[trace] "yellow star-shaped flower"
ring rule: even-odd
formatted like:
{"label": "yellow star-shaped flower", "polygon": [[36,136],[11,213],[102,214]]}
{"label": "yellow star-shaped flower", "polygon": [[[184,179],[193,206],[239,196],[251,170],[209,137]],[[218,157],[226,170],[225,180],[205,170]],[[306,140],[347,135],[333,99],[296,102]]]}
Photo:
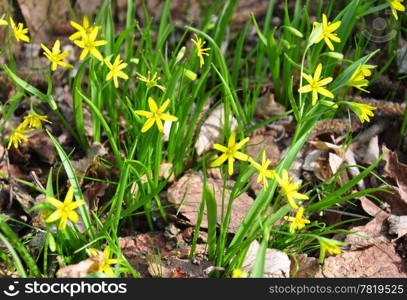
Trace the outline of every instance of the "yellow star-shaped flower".
{"label": "yellow star-shaped flower", "polygon": [[24,141],[28,141],[28,137],[24,134],[26,134],[32,131],[33,129],[26,128],[25,124],[21,123],[16,129],[12,130],[12,133],[9,140],[8,147],[7,147],[9,150],[12,144],[16,150],[20,144]]}
{"label": "yellow star-shaped flower", "polygon": [[224,153],[214,161],[211,165],[213,167],[217,167],[223,164],[228,159],[228,174],[231,175],[233,174],[233,166],[235,159],[245,161],[249,161],[249,156],[239,151],[244,145],[246,143],[249,141],[248,136],[241,141],[236,144],[236,133],[232,132],[229,138],[227,147],[219,144],[213,144],[213,148]]}
{"label": "yellow star-shaped flower", "polygon": [[128,75],[123,72],[122,70],[127,67],[127,63],[125,63],[120,59],[120,55],[118,55],[112,65],[109,60],[107,58],[103,60],[110,70],[106,77],[106,81],[110,81],[113,77],[114,85],[117,89],[119,85],[118,82],[118,77],[123,79],[126,80],[128,79]]}
{"label": "yellow star-shaped flower", "polygon": [[386,2],[388,2],[392,11],[392,13],[396,20],[398,20],[398,18],[397,11],[401,11],[401,12],[405,11],[405,7],[401,2],[405,1],[403,0],[389,0]]}
{"label": "yellow star-shaped flower", "polygon": [[96,40],[99,28],[98,27],[94,27],[90,33],[88,34],[83,35],[81,40],[75,40],[74,42],[78,47],[83,48],[83,50],[80,56],[80,60],[81,60],[85,59],[88,54],[89,53],[99,60],[103,62],[103,57],[102,55],[96,47],[98,47],[107,44],[107,40]]}
{"label": "yellow star-shaped flower", "polygon": [[114,273],[110,265],[115,264],[116,264],[120,261],[117,259],[111,259],[110,256],[110,248],[111,247],[107,246],[102,253],[101,251],[91,248],[87,249],[91,256],[94,257],[102,257],[101,261],[99,264],[98,272],[104,273],[106,275],[110,277],[114,277]]}
{"label": "yellow star-shaped flower", "polygon": [[200,67],[201,69],[204,64],[204,56],[208,56],[210,55],[206,52],[210,50],[210,48],[203,48],[206,42],[206,41],[201,40],[195,33],[195,40],[193,39],[190,40],[195,44],[196,48],[196,53],[199,58],[200,62]]}
{"label": "yellow star-shaped flower", "polygon": [[95,27],[100,28],[100,26],[91,26],[89,20],[90,19],[86,16],[84,16],[82,25],[79,24],[73,21],[70,22],[71,26],[74,27],[77,31],[69,37],[70,40],[74,40],[79,39],[86,35],[88,35],[92,32]]}
{"label": "yellow star-shaped flower", "polygon": [[79,217],[75,210],[77,208],[85,203],[85,200],[73,201],[74,191],[73,185],[71,186],[68,191],[65,197],[64,202],[62,202],[52,197],[47,197],[47,201],[57,208],[46,220],[47,223],[53,222],[60,219],[58,228],[62,230],[65,229],[68,219],[75,223],[78,221]]}
{"label": "yellow star-shaped flower", "polygon": [[58,65],[65,67],[70,67],[70,68],[74,67],[70,64],[62,61],[70,54],[70,51],[67,51],[61,52],[60,45],[60,41],[56,40],[52,49],[52,51],[49,49],[43,44],[41,44],[42,49],[46,52],[43,53],[51,63],[51,69],[52,71],[56,71]]}
{"label": "yellow star-shaped flower", "polygon": [[147,77],[139,73],[136,73],[137,77],[137,79],[146,83],[147,87],[156,87],[160,89],[164,92],[166,91],[166,88],[158,84],[158,80],[161,78],[157,76],[157,72],[156,74],[155,72],[151,78],[151,72],[149,71],[148,70]]}
{"label": "yellow star-shaped flower", "polygon": [[376,66],[366,65],[361,65],[356,68],[356,69],[352,75],[347,82],[347,85],[352,87],[356,87],[356,88],[365,92],[369,93],[370,92],[362,87],[364,87],[368,86],[368,81],[365,77],[369,76],[373,73],[368,69],[372,69]]}
{"label": "yellow star-shaped flower", "polygon": [[361,123],[364,123],[365,121],[370,122],[370,121],[369,117],[373,117],[374,115],[373,110],[377,109],[376,107],[369,105],[361,103],[355,102],[346,102],[346,103],[358,117],[359,118]]}
{"label": "yellow star-shaped flower", "polygon": [[275,177],[279,184],[281,189],[281,193],[285,196],[288,202],[293,209],[297,209],[299,208],[295,201],[296,199],[301,200],[305,200],[309,199],[309,197],[305,195],[298,192],[299,187],[296,183],[292,183],[292,178],[288,176],[288,172],[285,168],[282,171],[282,176],[278,175],[280,174],[275,173]]}
{"label": "yellow star-shaped flower", "polygon": [[286,216],[284,218],[285,220],[291,222],[290,227],[290,231],[293,232],[297,230],[298,229],[299,230],[305,227],[305,225],[310,223],[310,220],[303,218],[304,208],[302,207],[300,207],[297,212],[295,216],[296,217]]}
{"label": "yellow star-shaped flower", "polygon": [[317,100],[318,100],[318,94],[320,94],[326,97],[330,98],[334,98],[334,97],[333,93],[322,87],[330,83],[333,79],[332,77],[328,77],[323,79],[320,79],[322,71],[322,64],[320,63],[317,67],[316,69],[313,77],[304,73],[302,73],[302,75],[309,84],[304,86],[300,87],[298,91],[300,93],[305,93],[312,92],[312,105],[315,105]]}
{"label": "yellow star-shaped flower", "polygon": [[267,189],[268,185],[268,183],[267,179],[271,179],[274,178],[274,170],[268,170],[268,166],[271,164],[271,160],[267,159],[265,150],[263,150],[262,157],[262,161],[261,165],[255,161],[253,159],[249,158],[250,163],[256,168],[258,172],[257,183],[259,183],[263,180],[263,188]]}
{"label": "yellow star-shaped flower", "polygon": [[10,22],[13,32],[14,36],[17,41],[21,41],[20,40],[28,43],[30,42],[30,38],[27,36],[28,32],[28,28],[24,28],[24,27],[23,23],[18,23],[18,25],[16,25],[14,21],[10,16]]}
{"label": "yellow star-shaped flower", "polygon": [[148,97],[148,101],[150,112],[141,110],[136,110],[135,113],[142,116],[147,117],[147,120],[140,131],[143,133],[147,131],[156,123],[157,126],[160,132],[163,132],[163,125],[162,120],[166,121],[175,122],[179,119],[171,114],[164,113],[170,102],[170,98],[166,100],[161,107],[158,107],[156,103],[152,97]]}
{"label": "yellow star-shaped flower", "polygon": [[37,130],[42,130],[42,122],[52,123],[48,120],[48,117],[44,115],[40,115],[33,112],[31,112],[26,116],[25,115],[24,120],[22,124],[23,127],[34,128],[39,129]]}
{"label": "yellow star-shaped flower", "polygon": [[320,262],[322,263],[324,260],[326,252],[327,252],[332,255],[336,255],[341,253],[341,248],[338,246],[345,246],[346,244],[347,243],[335,240],[322,237],[318,237],[318,240],[320,244]]}
{"label": "yellow star-shaped flower", "polygon": [[[332,33],[339,28],[341,24],[341,20],[334,23],[328,22],[327,17],[324,13],[322,19],[322,31],[320,35],[315,41],[314,43],[316,44],[323,40],[324,40],[327,45],[331,51],[334,51],[334,47],[331,41],[338,43],[341,41],[339,37],[337,37],[337,33]],[[321,23],[315,22],[314,24],[314,28],[320,24]]]}

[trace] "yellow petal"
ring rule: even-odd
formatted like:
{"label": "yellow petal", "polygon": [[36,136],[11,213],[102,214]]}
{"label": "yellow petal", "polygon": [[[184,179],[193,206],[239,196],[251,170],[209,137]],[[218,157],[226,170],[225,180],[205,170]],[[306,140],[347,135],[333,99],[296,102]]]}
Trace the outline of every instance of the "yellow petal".
{"label": "yellow petal", "polygon": [[175,122],[178,121],[178,118],[172,115],[164,113],[163,112],[160,116],[161,119],[167,121]]}
{"label": "yellow petal", "polygon": [[334,98],[334,94],[328,90],[324,88],[320,87],[319,87],[317,91],[324,96],[325,96],[329,98]]}
{"label": "yellow petal", "polygon": [[155,112],[159,109],[158,108],[156,103],[152,97],[149,97],[148,100],[149,107],[151,112]]}
{"label": "yellow petal", "polygon": [[58,208],[60,208],[64,206],[64,204],[60,201],[52,197],[47,197],[47,201],[53,205],[54,206]]}
{"label": "yellow petal", "polygon": [[59,219],[62,215],[62,211],[59,209],[55,210],[46,220],[47,223],[53,222]]}
{"label": "yellow petal", "polygon": [[145,123],[142,128],[141,131],[143,133],[149,130],[153,125],[155,121],[155,119],[151,118],[149,118]]}
{"label": "yellow petal", "polygon": [[136,110],[135,113],[139,115],[144,116],[148,118],[150,118],[153,114],[151,112],[140,110]]}
{"label": "yellow petal", "polygon": [[234,158],[230,156],[228,158],[228,172],[229,176],[233,175],[233,170]]}
{"label": "yellow petal", "polygon": [[233,148],[235,144],[236,132],[233,131],[230,136],[228,142],[228,147],[229,149]]}
{"label": "yellow petal", "polygon": [[167,99],[162,105],[159,109],[160,112],[164,112],[167,108],[170,103],[170,99]]}
{"label": "yellow petal", "polygon": [[228,159],[228,155],[226,155],[225,153],[223,154],[214,161],[212,162],[211,167],[217,167],[221,165]]}
{"label": "yellow petal", "polygon": [[218,144],[214,144],[213,147],[215,149],[222,152],[227,152],[228,150],[228,148],[222,145]]}
{"label": "yellow petal", "polygon": [[249,141],[250,139],[251,138],[247,137],[245,138],[235,145],[235,149],[237,150],[243,147],[243,145]]}
{"label": "yellow petal", "polygon": [[237,151],[234,155],[235,158],[243,161],[247,161],[249,158],[249,156],[248,155],[241,152]]}

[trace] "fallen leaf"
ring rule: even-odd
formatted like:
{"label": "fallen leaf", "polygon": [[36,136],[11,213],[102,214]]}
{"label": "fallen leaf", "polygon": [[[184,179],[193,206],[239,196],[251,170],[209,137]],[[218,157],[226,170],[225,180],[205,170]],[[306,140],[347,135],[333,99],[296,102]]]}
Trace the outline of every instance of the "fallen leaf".
{"label": "fallen leaf", "polygon": [[389,224],[389,233],[392,234],[397,235],[397,236],[396,240],[406,235],[407,233],[407,216],[400,216],[390,215],[387,220]]}
{"label": "fallen leaf", "polygon": [[389,242],[385,236],[387,233],[387,227],[385,222],[389,214],[381,210],[374,218],[365,225],[351,228],[350,231],[357,233],[359,235],[351,234],[346,237],[345,242],[350,245],[351,250],[363,248],[375,245],[376,244]]}
{"label": "fallen leaf", "polygon": [[[39,0],[35,1],[29,0],[17,0],[20,8],[28,27],[29,27],[32,40],[38,43],[46,43],[52,36],[54,26],[59,23],[68,22],[69,10],[65,0]],[[78,1],[81,2],[88,2],[86,1]]]}
{"label": "fallen leaf", "polygon": [[[203,191],[203,179],[201,173],[187,173],[168,189],[168,201],[178,207],[179,207],[178,212],[187,219],[184,225],[195,226],[196,224]],[[237,230],[247,213],[254,200],[245,193],[244,193],[233,200],[231,219],[230,221],[229,232],[233,233]],[[217,202],[217,215],[218,225],[221,221],[222,195],[223,181],[210,178],[207,178],[207,184],[210,189],[214,191],[215,198]],[[225,201],[224,205],[225,213],[227,208],[230,194],[230,190],[227,188],[225,195]],[[206,229],[208,225],[205,206],[204,216],[202,220],[201,227]],[[235,182],[231,181],[228,181],[228,186],[233,186]],[[175,215],[175,221],[183,221]]]}
{"label": "fallen leaf", "polygon": [[401,200],[407,204],[407,166],[399,161],[396,153],[389,150],[383,146],[383,150],[384,154],[383,159],[386,163],[384,170],[384,174],[391,178],[396,182],[400,192]]}
{"label": "fallen leaf", "polygon": [[383,241],[383,242],[376,244],[354,251],[345,251],[339,255],[328,257],[325,261],[321,271],[317,273],[315,277],[320,278],[341,278],[345,277],[358,278],[406,278],[407,276],[405,264],[395,250],[395,244],[388,241]]}
{"label": "fallen leaf", "polygon": [[367,198],[363,196],[364,197],[360,197],[359,200],[364,211],[371,216],[375,217],[375,216],[384,211],[372,201]]}
{"label": "fallen leaf", "polygon": [[29,151],[31,151],[35,153],[41,161],[51,165],[55,163],[57,154],[53,143],[49,137],[45,132],[41,131],[34,134],[29,138],[28,143]]}
{"label": "fallen leaf", "polygon": [[274,94],[269,92],[257,99],[255,111],[255,116],[262,119],[268,119],[275,116],[285,113],[286,109],[284,106],[279,103],[275,101]]}
{"label": "fallen leaf", "polygon": [[55,275],[59,278],[81,278],[86,276],[99,270],[100,263],[102,262],[103,258],[104,257],[98,256],[96,257],[92,257],[82,261],[77,264],[69,265],[58,270],[57,274]]}
{"label": "fallen leaf", "polygon": [[292,278],[313,278],[319,270],[320,269],[320,265],[318,259],[314,257],[310,257],[306,254],[298,254],[293,257],[290,257],[291,261],[291,268],[290,273]]}

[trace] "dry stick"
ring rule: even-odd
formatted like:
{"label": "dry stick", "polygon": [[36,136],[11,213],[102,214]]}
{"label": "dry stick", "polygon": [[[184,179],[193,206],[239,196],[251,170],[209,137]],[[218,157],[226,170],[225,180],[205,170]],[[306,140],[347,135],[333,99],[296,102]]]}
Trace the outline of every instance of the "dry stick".
{"label": "dry stick", "polygon": [[353,213],[345,212],[333,209],[331,209],[328,208],[324,210],[326,211],[330,211],[328,212],[336,213],[342,215],[354,217],[366,219],[372,219],[373,217],[361,215]]}
{"label": "dry stick", "polygon": [[31,172],[30,170],[30,175],[33,180],[37,186],[43,190],[45,190],[45,189],[41,183],[36,173],[34,173],[36,172],[32,170]]}

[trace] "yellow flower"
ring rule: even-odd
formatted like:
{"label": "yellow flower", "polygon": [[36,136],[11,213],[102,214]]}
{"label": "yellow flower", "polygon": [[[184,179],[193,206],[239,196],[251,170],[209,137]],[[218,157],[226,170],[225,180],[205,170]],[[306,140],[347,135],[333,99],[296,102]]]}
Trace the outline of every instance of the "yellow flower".
{"label": "yellow flower", "polygon": [[318,238],[320,245],[320,260],[321,264],[323,262],[325,257],[326,251],[331,255],[336,254],[334,255],[342,253],[341,252],[341,248],[338,246],[344,246],[347,244],[344,242],[342,242],[335,240],[322,237],[318,237]]}
{"label": "yellow flower", "polygon": [[313,77],[304,73],[302,73],[302,75],[306,80],[309,84],[304,86],[300,87],[298,91],[300,93],[305,93],[312,92],[312,105],[315,105],[318,98],[318,93],[326,97],[330,98],[334,98],[334,95],[328,90],[322,87],[330,83],[333,79],[332,77],[328,77],[323,79],[320,79],[322,71],[322,64],[320,63],[317,67],[316,69]]}
{"label": "yellow flower", "polygon": [[256,168],[258,172],[257,183],[259,183],[263,180],[263,187],[266,189],[268,187],[268,183],[267,179],[271,179],[274,178],[274,171],[272,170],[268,170],[268,166],[271,164],[271,160],[267,159],[265,150],[263,150],[262,158],[262,162],[261,165],[255,161],[253,159],[249,158],[250,163]]}
{"label": "yellow flower", "polygon": [[364,78],[366,77],[364,76],[370,76],[372,72],[368,69],[376,66],[362,65],[361,65],[356,68],[354,72],[347,82],[347,85],[352,87],[356,87],[356,88],[365,92],[369,93],[370,92],[362,87],[364,87],[368,86],[368,80]]}
{"label": "yellow flower", "polygon": [[42,53],[51,61],[51,70],[54,71],[56,70],[58,65],[65,67],[72,67],[72,65],[62,61],[64,59],[70,54],[70,51],[61,52],[60,45],[60,41],[56,40],[52,49],[52,51],[49,49],[43,44],[41,44],[42,49],[46,52]]}
{"label": "yellow flower", "polygon": [[[336,21],[338,22],[332,23],[327,21],[327,16],[323,13],[322,20],[322,31],[319,37],[316,39],[314,43],[316,44],[323,40],[324,40],[327,45],[331,51],[334,51],[334,47],[331,41],[332,39],[332,41],[337,43],[341,41],[339,37],[337,37],[337,33],[332,33],[339,28],[341,24],[341,21]],[[314,22],[314,28],[319,24],[318,22]]]}
{"label": "yellow flower", "polygon": [[248,276],[248,274],[240,269],[234,269],[232,273],[232,278],[247,278]]}
{"label": "yellow flower", "polygon": [[249,156],[237,150],[242,148],[244,144],[248,142],[249,138],[245,138],[237,144],[235,143],[236,133],[232,132],[229,138],[227,147],[219,144],[213,144],[213,148],[224,153],[214,161],[211,165],[213,167],[217,167],[223,164],[228,159],[228,174],[231,175],[233,174],[233,166],[235,159],[245,161],[249,160]]}
{"label": "yellow flower", "polygon": [[275,175],[276,179],[280,185],[282,194],[286,197],[288,202],[293,209],[297,209],[299,208],[297,204],[296,203],[295,199],[301,200],[305,200],[310,198],[309,197],[305,195],[298,192],[299,187],[296,183],[292,183],[292,178],[288,176],[288,171],[285,169],[282,170],[282,174],[281,178],[277,173]]}
{"label": "yellow flower", "polygon": [[7,26],[8,24],[8,22],[7,21],[2,18],[4,17],[0,18],[0,26]]}
{"label": "yellow flower", "polygon": [[84,16],[83,19],[83,24],[81,25],[73,21],[70,22],[71,26],[74,27],[77,31],[68,38],[71,40],[75,40],[81,38],[86,35],[88,35],[92,32],[94,28],[101,28],[98,26],[90,26],[89,18],[86,16]]}
{"label": "yellow flower", "polygon": [[89,248],[88,250],[89,252],[92,257],[103,257],[100,263],[99,264],[98,272],[104,273],[106,275],[110,277],[114,277],[114,273],[110,265],[115,264],[117,264],[119,260],[117,259],[111,259],[110,256],[110,247],[108,246],[103,250],[105,251],[101,252],[93,248]]}
{"label": "yellow flower", "polygon": [[51,123],[48,119],[48,117],[44,115],[41,115],[31,112],[26,116],[24,117],[24,121],[22,122],[22,126],[25,127],[31,128],[35,128],[39,130],[42,130],[42,122],[46,122]]}
{"label": "yellow flower", "polygon": [[297,212],[295,217],[289,217],[285,216],[284,219],[287,221],[291,222],[290,227],[290,231],[293,232],[298,229],[299,230],[306,226],[305,225],[305,224],[309,224],[311,222],[307,219],[303,218],[304,208],[302,207],[300,207]]}
{"label": "yellow flower", "polygon": [[78,221],[78,215],[74,210],[85,203],[85,200],[74,201],[73,203],[74,189],[72,185],[68,191],[65,197],[64,202],[62,202],[52,197],[47,197],[47,201],[57,208],[46,220],[46,222],[53,222],[60,219],[60,222],[58,228],[62,230],[66,227],[67,221],[68,219],[75,223]]}
{"label": "yellow flower", "polygon": [[13,19],[10,16],[10,20],[11,26],[12,27],[15,39],[18,41],[30,42],[30,38],[27,36],[28,32],[28,28],[24,28],[24,27],[23,23],[18,23],[17,27]]}
{"label": "yellow flower", "polygon": [[81,60],[85,59],[88,53],[90,52],[94,57],[103,62],[103,58],[102,54],[98,51],[96,47],[101,46],[107,44],[107,41],[103,40],[96,40],[99,28],[98,27],[94,27],[90,33],[88,34],[83,35],[81,40],[75,40],[74,42],[78,47],[83,48],[83,50],[80,56],[80,60]]}
{"label": "yellow flower", "polygon": [[202,41],[200,38],[199,39],[195,33],[195,40],[193,39],[190,40],[195,44],[196,48],[196,52],[198,57],[199,57],[200,63],[200,67],[201,69],[204,64],[204,56],[209,56],[209,54],[205,52],[211,49],[209,48],[203,48],[206,42],[207,41]]}
{"label": "yellow flower", "polygon": [[127,67],[127,63],[125,63],[120,59],[120,55],[118,55],[115,60],[113,64],[111,64],[109,60],[107,58],[103,60],[110,70],[106,77],[106,81],[110,81],[113,77],[114,85],[117,89],[119,85],[118,82],[118,77],[123,78],[121,79],[127,80],[129,76],[122,71],[121,70]]}
{"label": "yellow flower", "polygon": [[364,123],[364,121],[370,122],[370,121],[369,117],[373,117],[374,115],[373,110],[377,109],[376,107],[369,105],[361,103],[353,102],[346,102],[348,105],[352,110],[359,118],[361,123]]}
{"label": "yellow flower", "polygon": [[393,16],[394,16],[397,21],[398,19],[397,11],[405,11],[405,7],[400,3],[404,1],[405,0],[390,0],[386,1],[388,2],[391,8]]}
{"label": "yellow flower", "polygon": [[33,130],[26,128],[26,127],[24,123],[21,123],[17,128],[13,130],[9,140],[8,147],[7,147],[9,150],[12,144],[15,147],[13,148],[18,148],[18,145],[24,141],[28,141],[28,137],[24,134],[31,132]]}
{"label": "yellow flower", "polygon": [[146,83],[147,87],[156,87],[160,89],[164,92],[165,92],[166,88],[158,84],[157,81],[161,78],[157,76],[157,72],[156,74],[155,72],[151,78],[151,72],[149,71],[148,70],[147,77],[137,72],[136,75],[137,75],[137,79]]}
{"label": "yellow flower", "polygon": [[372,75],[372,71],[371,73],[370,69],[373,69],[377,67],[376,65],[369,65],[365,64],[360,66],[360,70],[365,77],[368,77]]}
{"label": "yellow flower", "polygon": [[164,112],[168,106],[170,102],[170,99],[167,99],[161,107],[158,107],[156,103],[152,97],[148,98],[149,109],[150,107],[150,112],[141,110],[136,110],[135,113],[139,115],[147,117],[147,120],[140,131],[143,133],[147,131],[156,123],[157,126],[160,132],[163,132],[163,127],[162,120],[166,121],[175,122],[179,119],[178,118],[172,115],[165,113]]}

